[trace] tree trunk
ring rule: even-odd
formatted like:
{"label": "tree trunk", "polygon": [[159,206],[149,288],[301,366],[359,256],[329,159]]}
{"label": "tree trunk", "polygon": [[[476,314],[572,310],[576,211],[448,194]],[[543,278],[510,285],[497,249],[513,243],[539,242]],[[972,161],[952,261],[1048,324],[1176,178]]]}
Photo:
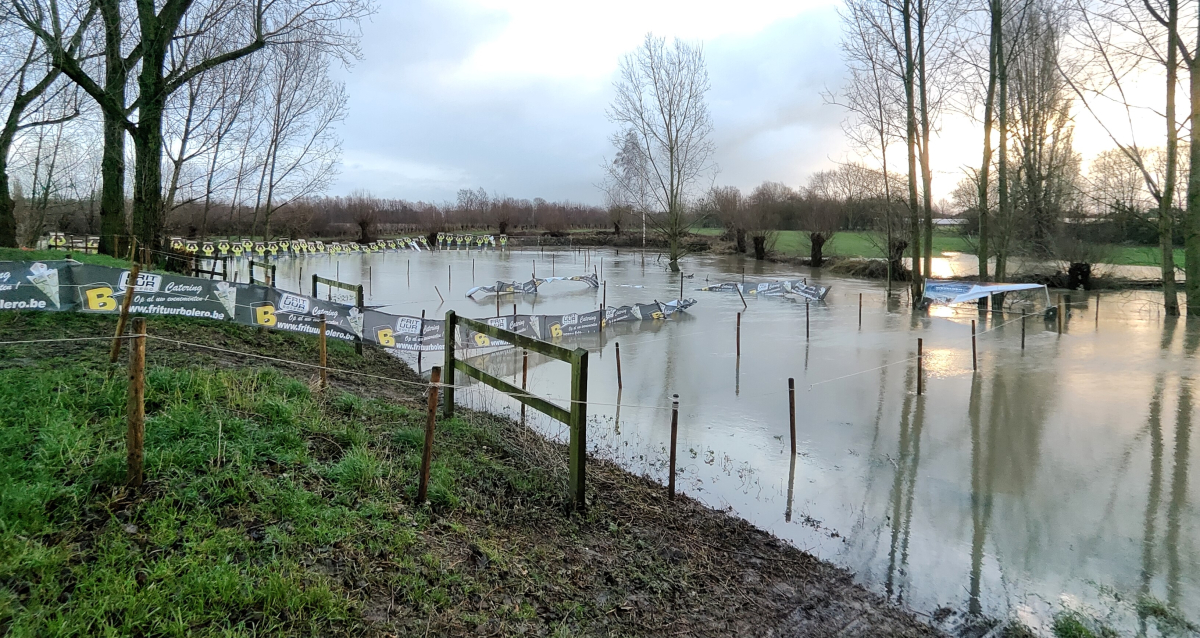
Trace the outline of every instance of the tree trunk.
{"label": "tree trunk", "polygon": [[[1190,126],[1190,139],[1188,183],[1183,229],[1185,245],[1185,281],[1187,312],[1189,316],[1200,316],[1200,126]],[[1193,51],[1193,57],[1189,64],[1189,76],[1191,107],[1191,118],[1193,122],[1200,122],[1200,55]]]}
{"label": "tree trunk", "polygon": [[912,266],[911,292],[915,308],[922,295],[923,285],[921,278],[921,247],[919,200],[917,192],[917,160],[916,156],[917,134],[914,77],[915,73],[912,44],[912,0],[904,0],[902,12],[905,53],[904,68],[904,83],[906,114],[906,140],[908,160],[908,192],[910,251]]}
{"label": "tree trunk", "polygon": [[678,234],[674,233],[670,233],[668,244],[669,250],[669,265],[672,272],[679,272],[680,270],[678,263],[681,253]]}
{"label": "tree trunk", "polygon": [[809,233],[810,247],[810,265],[813,267],[821,267],[823,264],[823,245],[828,240],[824,233],[817,232]]}
{"label": "tree trunk", "polygon": [[736,252],[740,254],[746,253],[746,233],[744,228],[737,228],[735,231],[735,236]]}
{"label": "tree trunk", "polygon": [[765,260],[766,254],[766,249],[765,245],[766,241],[766,236],[753,236],[753,243],[755,259],[760,261]]}
{"label": "tree trunk", "polygon": [[925,277],[929,277],[932,271],[932,175],[930,163],[930,118],[928,100],[928,81],[926,68],[927,46],[925,33],[928,7],[925,0],[918,0],[918,33],[917,45],[919,81],[919,104],[921,120],[921,155],[920,159],[921,167],[924,221],[924,257],[923,272]]}
{"label": "tree trunk", "polygon": [[[99,252],[113,256],[117,256],[120,237],[128,234],[125,212],[125,134],[125,114],[103,109],[103,146],[101,162],[101,194],[100,205],[101,227]],[[119,0],[104,0],[101,4],[101,12],[105,35],[105,82],[103,91],[114,104],[121,108],[125,108],[128,73],[122,51],[123,25],[121,20]]]}
{"label": "tree trunk", "polygon": [[[999,131],[997,146],[998,159],[997,163],[998,199],[997,221],[1001,230],[1007,233],[1010,226],[1010,195],[1008,187],[1008,169],[1007,165],[1008,145],[1008,101],[1007,97],[1008,83],[1006,54],[1002,30],[997,32],[996,65],[998,93],[998,103],[996,107],[997,124]],[[997,243],[995,252],[997,260],[993,278],[997,282],[1002,282],[1006,277],[1006,265],[1009,238],[1007,236]],[[994,24],[1002,29],[1002,19]],[[1001,305],[1002,301],[997,299],[995,305]]]}
{"label": "tree trunk", "polygon": [[[997,77],[996,54],[1002,27],[1002,5],[999,0],[990,0],[991,31],[989,41],[988,82],[985,100],[984,119],[984,146],[978,188],[979,233],[977,257],[979,278],[981,282],[987,282],[989,277],[989,198],[990,166],[992,159],[991,134],[992,136]],[[988,297],[982,297],[979,301],[980,308],[986,309],[988,305]]]}
{"label": "tree trunk", "polygon": [[498,234],[503,235],[507,234],[508,225],[508,221],[501,220],[498,224]]}
{"label": "tree trunk", "polygon": [[[143,245],[155,250],[162,250],[163,212],[162,187],[162,119],[164,107],[163,98],[155,99],[143,99],[139,111],[139,122],[134,139],[136,153],[133,202],[133,223],[135,235]],[[140,85],[141,96],[154,95],[157,83],[150,82]]]}
{"label": "tree trunk", "polygon": [[7,153],[2,153],[0,157],[0,247],[17,248],[15,216],[15,203],[11,196],[7,166]]}
{"label": "tree trunk", "polygon": [[1178,133],[1176,129],[1176,89],[1178,66],[1178,0],[1168,0],[1168,29],[1166,91],[1166,125],[1167,129],[1166,158],[1166,171],[1159,212],[1159,239],[1160,243],[1164,302],[1164,311],[1169,316],[1178,316],[1180,312],[1176,287],[1173,237],[1174,233],[1173,214],[1173,197],[1176,186]]}

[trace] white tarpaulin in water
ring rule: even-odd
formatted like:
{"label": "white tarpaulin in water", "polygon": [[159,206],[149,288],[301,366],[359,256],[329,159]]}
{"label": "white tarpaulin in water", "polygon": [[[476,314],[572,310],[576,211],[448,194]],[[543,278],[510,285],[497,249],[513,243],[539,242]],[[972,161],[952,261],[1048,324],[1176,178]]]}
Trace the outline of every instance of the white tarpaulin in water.
{"label": "white tarpaulin in water", "polygon": [[941,281],[927,280],[924,286],[924,298],[932,303],[949,304],[971,302],[996,293],[1041,289],[1046,287],[1041,284],[1019,283],[987,283],[952,281]]}

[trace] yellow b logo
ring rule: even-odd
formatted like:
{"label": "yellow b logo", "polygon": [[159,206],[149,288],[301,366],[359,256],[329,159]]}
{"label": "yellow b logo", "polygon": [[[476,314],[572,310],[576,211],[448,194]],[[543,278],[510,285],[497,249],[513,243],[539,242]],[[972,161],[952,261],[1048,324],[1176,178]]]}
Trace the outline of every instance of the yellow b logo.
{"label": "yellow b logo", "polygon": [[479,332],[474,335],[474,339],[477,345],[483,347],[490,345],[490,340],[488,336]]}
{"label": "yellow b logo", "polygon": [[564,335],[561,326],[558,324],[552,324],[550,332],[552,337],[556,338],[560,338]]}
{"label": "yellow b logo", "polygon": [[396,343],[394,336],[393,330],[389,328],[381,328],[376,333],[378,342],[381,346],[388,347],[394,347]]}
{"label": "yellow b logo", "polygon": [[[113,290],[108,287],[98,287],[90,289],[85,292],[85,305],[88,310],[101,311],[115,311],[117,308],[117,303],[113,296]],[[126,294],[132,294],[132,290],[127,290]]]}
{"label": "yellow b logo", "polygon": [[258,325],[267,326],[275,326],[277,322],[274,306],[269,304],[255,308],[255,320]]}

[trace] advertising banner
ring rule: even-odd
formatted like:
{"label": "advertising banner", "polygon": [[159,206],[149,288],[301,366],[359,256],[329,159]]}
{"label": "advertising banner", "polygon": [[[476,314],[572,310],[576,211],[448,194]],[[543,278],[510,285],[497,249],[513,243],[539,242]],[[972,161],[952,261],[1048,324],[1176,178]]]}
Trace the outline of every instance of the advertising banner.
{"label": "advertising banner", "polygon": [[70,267],[73,261],[21,261],[19,262],[0,262],[0,310],[38,310],[55,311],[76,310],[73,291],[73,273]]}
{"label": "advertising banner", "polygon": [[[130,294],[130,313],[140,315],[193,317],[314,335],[319,334],[321,318],[325,318],[327,337],[349,341],[359,339],[391,349],[409,351],[441,351],[445,343],[445,320],[396,315],[315,298],[270,287],[150,272],[140,273],[134,281],[130,270],[82,263],[71,260],[0,262],[0,310],[76,311],[101,314],[119,314],[125,298]],[[552,341],[581,335],[600,334],[607,324],[663,319],[696,303],[692,298],[664,303],[638,304],[588,312],[557,315],[512,315],[482,319],[487,324],[539,340]],[[468,350],[507,347],[511,345],[459,325],[455,343]],[[555,278],[540,281],[570,280],[594,283],[595,275]]]}

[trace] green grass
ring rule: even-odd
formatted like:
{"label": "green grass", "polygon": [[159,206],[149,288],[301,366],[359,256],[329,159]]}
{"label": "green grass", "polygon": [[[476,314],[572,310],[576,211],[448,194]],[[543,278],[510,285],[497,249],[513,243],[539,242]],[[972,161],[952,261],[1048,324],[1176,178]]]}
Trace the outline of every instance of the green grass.
{"label": "green grass", "polygon": [[[329,343],[330,366],[383,377],[355,377],[334,371],[328,391],[316,390],[312,370],[178,345],[170,341],[148,340],[146,383],[146,486],[137,492],[124,487],[127,382],[122,368],[107,365],[107,340],[0,346],[0,636],[199,636],[572,635],[659,636],[672,627],[719,628],[760,625],[762,616],[782,618],[798,606],[835,604],[867,611],[881,636],[920,624],[876,602],[838,571],[740,521],[682,499],[669,502],[661,486],[589,460],[588,511],[567,515],[566,453],[509,420],[461,409],[452,420],[438,417],[428,504],[414,503],[425,427],[423,384],[399,361],[370,346],[357,356],[349,343]],[[148,320],[149,334],[296,361],[316,361],[317,343],[310,337],[227,324],[154,317]],[[0,312],[0,340],[111,335],[115,319],[89,314]],[[818,598],[809,600],[805,583],[824,582]],[[831,633],[847,621],[832,615],[824,629]]]}
{"label": "green grass", "polygon": [[[873,258],[884,258],[883,253],[877,245],[880,241],[867,231],[844,231],[836,234],[824,247],[825,256]],[[1102,251],[1104,255],[1103,263],[1118,265],[1161,266],[1161,253],[1157,247],[1148,246],[1106,245]],[[807,233],[802,231],[782,230],[777,232],[775,251],[781,257],[808,257],[811,251]],[[956,230],[939,229],[934,232],[934,255],[946,252],[957,252],[971,255],[975,254],[974,238],[962,237]],[[693,230],[694,234],[706,236],[720,236],[724,229],[712,228],[700,228]],[[1184,249],[1175,249],[1174,254],[1175,263],[1181,266],[1184,262]]]}
{"label": "green grass", "polygon": [[[183,357],[167,356],[168,365],[150,365],[146,377],[146,489],[139,494],[124,489],[126,382],[121,373],[109,377],[95,355],[77,359],[51,355],[31,363],[37,351],[10,346],[0,365],[0,566],[0,633],[12,637],[122,635],[321,635],[353,632],[361,603],[346,592],[379,576],[359,563],[367,556],[390,556],[387,579],[401,585],[399,594],[419,608],[479,592],[476,585],[452,574],[446,557],[427,549],[408,557],[418,535],[431,531],[432,513],[460,502],[464,478],[481,477],[493,484],[521,486],[541,496],[554,492],[545,473],[515,470],[502,460],[476,453],[482,447],[503,448],[493,431],[457,420],[441,423],[431,482],[432,509],[412,508],[425,414],[393,401],[334,391],[323,394],[274,369],[182,366]],[[0,333],[28,318],[43,326],[54,322],[55,315],[0,315]],[[311,566],[338,547],[338,565],[314,571]]]}
{"label": "green grass", "polygon": [[65,259],[67,254],[71,255],[73,259],[85,263],[118,267],[129,267],[129,261],[104,255],[83,253],[79,251],[49,249],[45,250],[30,250],[10,248],[0,248],[0,261],[45,261]]}

